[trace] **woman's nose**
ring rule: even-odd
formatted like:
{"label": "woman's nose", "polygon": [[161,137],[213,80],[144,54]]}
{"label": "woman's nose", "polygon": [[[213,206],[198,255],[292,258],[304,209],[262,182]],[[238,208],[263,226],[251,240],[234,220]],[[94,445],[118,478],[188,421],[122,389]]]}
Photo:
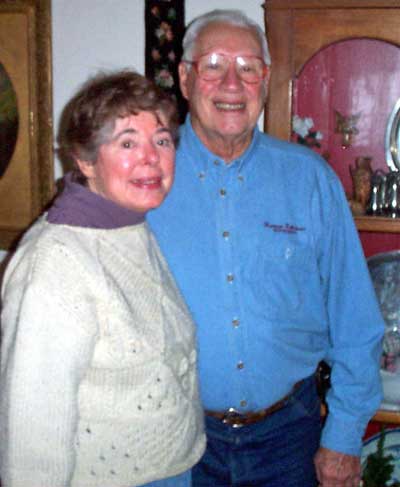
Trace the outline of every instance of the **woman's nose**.
{"label": "woman's nose", "polygon": [[145,145],[143,152],[143,164],[152,165],[158,164],[160,158],[159,156],[159,152],[157,146],[152,142],[150,142]]}

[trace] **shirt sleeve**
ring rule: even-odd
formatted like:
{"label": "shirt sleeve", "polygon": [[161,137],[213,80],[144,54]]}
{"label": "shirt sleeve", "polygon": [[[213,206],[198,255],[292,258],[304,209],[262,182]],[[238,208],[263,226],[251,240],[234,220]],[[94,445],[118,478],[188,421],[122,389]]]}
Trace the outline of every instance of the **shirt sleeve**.
{"label": "shirt sleeve", "polygon": [[63,245],[54,245],[20,260],[19,264],[8,272],[4,288],[4,305],[2,313],[2,348],[0,384],[1,391],[0,444],[0,476],[5,487],[24,487],[28,485],[44,487],[69,487],[75,462],[74,451],[74,437],[78,420],[78,387],[92,356],[97,329],[95,300],[91,296],[84,269]]}
{"label": "shirt sleeve", "polygon": [[379,367],[382,350],[382,340],[384,329],[384,324],[356,228],[342,187],[335,175],[328,172],[327,186],[320,185],[313,203],[314,220],[318,237],[319,255],[319,264],[329,324],[329,348],[326,360],[332,368],[331,373],[331,385],[326,398],[329,411],[322,435],[321,446],[347,454],[360,455],[363,435],[368,422],[378,408],[382,399]]}

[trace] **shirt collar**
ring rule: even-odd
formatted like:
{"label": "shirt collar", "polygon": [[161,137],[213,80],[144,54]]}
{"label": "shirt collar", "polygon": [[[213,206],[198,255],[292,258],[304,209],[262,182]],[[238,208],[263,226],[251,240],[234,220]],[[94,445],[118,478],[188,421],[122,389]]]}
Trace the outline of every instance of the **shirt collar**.
{"label": "shirt collar", "polygon": [[260,129],[256,126],[253,131],[252,140],[249,146],[242,155],[235,159],[228,165],[226,165],[222,158],[218,157],[205,146],[195,132],[192,125],[190,114],[188,114],[184,124],[181,128],[181,143],[185,143],[190,152],[200,156],[195,158],[196,163],[199,165],[198,170],[205,172],[214,165],[221,165],[228,167],[236,168],[240,172],[251,158],[257,146],[258,146],[261,135]]}

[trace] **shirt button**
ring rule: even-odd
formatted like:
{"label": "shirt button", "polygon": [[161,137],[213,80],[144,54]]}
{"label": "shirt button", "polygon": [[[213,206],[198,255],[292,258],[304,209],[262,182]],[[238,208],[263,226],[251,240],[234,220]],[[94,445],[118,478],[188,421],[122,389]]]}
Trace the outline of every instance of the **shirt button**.
{"label": "shirt button", "polygon": [[221,190],[219,191],[221,196],[224,196],[222,197],[226,196],[226,190],[222,188],[223,189],[219,189]]}
{"label": "shirt button", "polygon": [[241,400],[240,402],[240,406],[242,407],[246,407],[247,405],[247,401],[245,400]]}
{"label": "shirt button", "polygon": [[204,180],[205,178],[205,174],[204,172],[200,172],[198,175],[198,176],[200,180]]}
{"label": "shirt button", "polygon": [[233,282],[234,278],[234,275],[232,274],[228,274],[226,277],[226,278],[228,282]]}
{"label": "shirt button", "polygon": [[240,360],[237,364],[237,369],[238,369],[240,370],[244,368],[244,363],[241,361]]}
{"label": "shirt button", "polygon": [[242,182],[244,181],[244,177],[241,175],[239,175],[238,178],[239,181]]}
{"label": "shirt button", "polygon": [[220,161],[218,160],[214,160],[214,164],[215,166],[219,166],[220,165]]}
{"label": "shirt button", "polygon": [[230,234],[230,232],[228,231],[224,231],[222,234],[222,235],[225,239],[229,238]]}
{"label": "shirt button", "polygon": [[232,320],[232,324],[234,328],[237,328],[239,326],[240,322],[240,320],[235,318],[235,319]]}
{"label": "shirt button", "polygon": [[288,246],[285,250],[285,258],[288,259],[292,256],[293,252],[293,250],[289,247]]}

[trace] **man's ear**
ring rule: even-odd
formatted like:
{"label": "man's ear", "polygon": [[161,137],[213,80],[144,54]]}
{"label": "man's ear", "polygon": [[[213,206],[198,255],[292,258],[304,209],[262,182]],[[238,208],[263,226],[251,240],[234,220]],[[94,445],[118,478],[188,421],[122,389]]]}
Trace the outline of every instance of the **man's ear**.
{"label": "man's ear", "polygon": [[262,79],[263,93],[262,95],[264,99],[264,106],[267,101],[268,96],[268,92],[270,77],[270,68],[268,65],[267,69],[266,74],[263,80]]}
{"label": "man's ear", "polygon": [[269,66],[267,66],[267,70],[266,75],[263,81],[266,92],[267,94],[269,85],[271,73],[271,67]]}
{"label": "man's ear", "polygon": [[185,62],[180,62],[178,68],[179,77],[180,83],[180,89],[183,96],[187,101],[188,99],[188,85],[187,87],[188,79],[188,66]]}

